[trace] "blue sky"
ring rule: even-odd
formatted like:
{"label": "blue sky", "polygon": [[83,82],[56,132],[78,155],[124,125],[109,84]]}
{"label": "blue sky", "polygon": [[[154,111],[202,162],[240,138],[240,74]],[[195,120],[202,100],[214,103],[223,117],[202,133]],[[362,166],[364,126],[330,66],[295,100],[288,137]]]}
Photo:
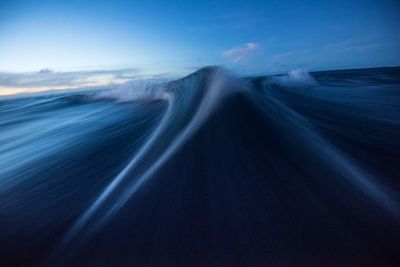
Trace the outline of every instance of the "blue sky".
{"label": "blue sky", "polygon": [[400,65],[400,2],[396,0],[342,0],[232,1],[169,1],[165,0],[151,1],[93,1],[1,0],[0,5],[0,73],[36,72],[44,68],[59,72],[110,70],[111,74],[104,75],[112,78],[116,70],[130,70],[138,75],[184,75],[204,65],[223,65],[241,74],[263,74],[285,72],[294,69],[322,70],[344,68],[357,68]]}

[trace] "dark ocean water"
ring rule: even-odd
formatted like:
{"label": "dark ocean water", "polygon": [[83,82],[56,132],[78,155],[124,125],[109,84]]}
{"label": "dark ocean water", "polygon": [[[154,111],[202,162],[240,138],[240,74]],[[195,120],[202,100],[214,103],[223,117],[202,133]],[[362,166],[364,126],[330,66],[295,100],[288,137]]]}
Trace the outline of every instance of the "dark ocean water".
{"label": "dark ocean water", "polygon": [[111,90],[38,95],[0,99],[0,266],[400,266],[400,68],[389,68],[316,72],[293,71],[286,75],[239,79],[223,69],[208,67],[177,81],[162,84]]}

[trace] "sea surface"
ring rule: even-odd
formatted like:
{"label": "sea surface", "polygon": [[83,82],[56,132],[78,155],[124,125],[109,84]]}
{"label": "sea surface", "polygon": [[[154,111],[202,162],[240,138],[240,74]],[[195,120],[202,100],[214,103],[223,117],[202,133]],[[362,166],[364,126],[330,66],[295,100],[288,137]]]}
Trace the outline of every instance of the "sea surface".
{"label": "sea surface", "polygon": [[177,81],[86,92],[51,93],[0,98],[0,266],[189,266],[400,266],[400,68],[355,69],[308,73],[300,69],[282,75],[241,78],[219,67],[207,67]]}

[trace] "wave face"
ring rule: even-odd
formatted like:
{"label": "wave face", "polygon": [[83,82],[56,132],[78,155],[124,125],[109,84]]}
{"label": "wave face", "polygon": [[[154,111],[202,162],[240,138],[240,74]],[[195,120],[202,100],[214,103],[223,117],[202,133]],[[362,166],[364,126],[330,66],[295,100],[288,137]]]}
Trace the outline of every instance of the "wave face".
{"label": "wave face", "polygon": [[180,80],[161,84],[131,84],[127,87],[107,91],[54,94],[0,100],[0,266],[399,266],[398,249],[400,245],[400,171],[400,68],[333,71],[309,73],[298,69],[285,75],[241,79],[218,67],[206,67]]}

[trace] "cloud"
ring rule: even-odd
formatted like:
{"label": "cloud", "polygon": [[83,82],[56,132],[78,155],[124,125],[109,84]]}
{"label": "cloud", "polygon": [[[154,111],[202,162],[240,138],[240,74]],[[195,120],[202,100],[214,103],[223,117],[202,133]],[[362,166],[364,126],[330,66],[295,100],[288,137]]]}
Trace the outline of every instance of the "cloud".
{"label": "cloud", "polygon": [[10,94],[24,92],[35,92],[51,90],[57,90],[81,88],[94,87],[100,87],[115,84],[121,84],[131,80],[146,77],[141,74],[139,69],[128,69],[106,70],[80,71],[60,72],[56,72],[49,69],[43,69],[37,72],[16,73],[0,72],[0,95]]}
{"label": "cloud", "polygon": [[129,80],[138,77],[138,70],[134,69],[104,70],[85,71],[65,72],[56,72],[49,69],[44,69],[37,72],[14,73],[0,72],[0,86],[25,87],[50,86],[62,86],[69,87],[74,86],[78,87],[87,84],[91,83],[96,80],[107,80],[111,83],[123,80]]}
{"label": "cloud", "polygon": [[222,53],[222,56],[230,60],[234,63],[238,63],[250,57],[254,52],[258,50],[260,46],[256,43],[255,43],[250,42],[245,44],[245,45],[241,47],[237,47],[226,51]]}

